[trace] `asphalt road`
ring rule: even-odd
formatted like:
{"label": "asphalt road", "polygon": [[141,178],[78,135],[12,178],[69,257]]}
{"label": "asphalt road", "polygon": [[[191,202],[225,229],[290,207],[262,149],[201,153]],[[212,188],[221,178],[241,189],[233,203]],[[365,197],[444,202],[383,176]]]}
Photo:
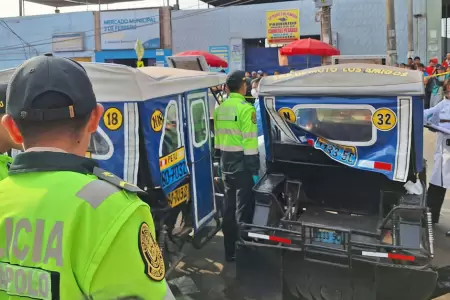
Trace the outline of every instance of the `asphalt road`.
{"label": "asphalt road", "polygon": [[[201,250],[197,250],[188,245],[185,246],[184,252],[186,255],[169,277],[168,280],[177,299],[178,300],[235,300],[240,299],[236,294],[236,288],[239,284],[235,280],[235,264],[224,262],[223,245],[223,237],[220,232],[212,241]],[[450,227],[450,193],[447,193],[446,200],[443,207],[440,222],[436,227],[435,236],[435,249],[436,257],[433,263],[438,266],[450,265],[450,238],[445,237],[445,233]],[[435,135],[425,129],[424,139],[425,151],[424,155],[428,162],[428,172],[432,170],[435,139]],[[438,300],[450,300],[450,296],[443,296]]]}

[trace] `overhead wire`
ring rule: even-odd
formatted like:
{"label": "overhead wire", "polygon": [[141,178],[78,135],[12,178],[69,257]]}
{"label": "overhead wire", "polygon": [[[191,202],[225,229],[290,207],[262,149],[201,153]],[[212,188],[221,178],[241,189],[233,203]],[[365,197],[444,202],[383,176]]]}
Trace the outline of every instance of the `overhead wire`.
{"label": "overhead wire", "polygon": [[[180,17],[171,18],[171,21],[183,19],[202,14],[209,13],[220,10],[227,7],[231,4],[235,3],[240,2],[240,4],[244,4],[249,3],[256,0],[248,0],[241,2],[240,0],[236,0],[226,4],[227,6],[223,5],[221,6],[217,6],[212,9],[211,8],[198,10],[193,13],[181,15]],[[69,38],[64,40],[58,41],[52,41],[53,37],[44,39],[33,41],[29,43],[33,47],[65,42],[71,40],[75,40],[78,38]],[[100,32],[101,36],[123,31],[134,30],[139,28],[162,24],[160,20],[158,22],[140,25],[136,25],[135,27],[118,30],[109,32]],[[0,51],[4,51],[20,49],[24,47],[20,44],[21,45],[15,45],[3,47],[0,47]],[[81,33],[86,33],[94,31],[94,34],[85,36],[85,37],[94,37],[96,36],[95,32],[98,28],[93,28],[95,29],[88,30]],[[103,29],[112,25],[101,26],[100,29]],[[41,43],[39,42],[47,41],[52,40],[49,42]],[[153,17],[159,17],[159,15],[154,15]]]}

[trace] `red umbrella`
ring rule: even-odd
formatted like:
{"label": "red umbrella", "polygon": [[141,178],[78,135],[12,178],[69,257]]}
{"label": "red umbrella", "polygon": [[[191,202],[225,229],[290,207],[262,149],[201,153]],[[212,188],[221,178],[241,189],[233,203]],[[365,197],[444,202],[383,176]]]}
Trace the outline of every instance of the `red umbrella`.
{"label": "red umbrella", "polygon": [[221,68],[226,68],[228,67],[228,63],[226,61],[219,57],[208,52],[204,51],[186,51],[177,54],[174,56],[203,56],[210,67],[214,67],[218,68],[223,67]]}
{"label": "red umbrella", "polygon": [[297,55],[312,55],[325,56],[340,55],[340,51],[332,46],[323,42],[313,39],[309,38],[307,39],[300,39],[289,44],[285,46],[280,49],[280,54],[288,56]]}

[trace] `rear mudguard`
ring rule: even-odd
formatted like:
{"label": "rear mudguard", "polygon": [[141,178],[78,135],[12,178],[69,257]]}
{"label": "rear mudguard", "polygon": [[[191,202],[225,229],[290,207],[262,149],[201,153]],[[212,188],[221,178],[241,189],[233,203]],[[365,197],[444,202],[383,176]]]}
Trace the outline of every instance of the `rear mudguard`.
{"label": "rear mudguard", "polygon": [[306,259],[301,251],[294,251],[287,249],[271,247],[258,244],[239,242],[237,246],[236,261],[236,268],[237,280],[241,289],[241,293],[254,300],[371,300],[429,300],[435,289],[438,273],[430,268],[422,269],[416,269],[398,265],[382,264],[360,261],[353,262],[351,268],[328,264],[324,261],[313,261]]}

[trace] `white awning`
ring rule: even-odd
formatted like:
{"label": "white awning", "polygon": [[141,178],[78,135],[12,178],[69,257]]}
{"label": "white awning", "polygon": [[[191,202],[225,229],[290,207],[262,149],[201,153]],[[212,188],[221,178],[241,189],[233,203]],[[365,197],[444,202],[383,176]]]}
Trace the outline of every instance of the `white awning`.
{"label": "white awning", "polygon": [[[207,72],[161,67],[146,67],[137,69],[122,65],[106,63],[95,63],[81,62],[92,82],[98,102],[129,102],[142,101],[182,93],[188,91],[212,87],[225,83],[226,75],[222,73]],[[0,70],[0,83],[7,83],[15,69]]]}

